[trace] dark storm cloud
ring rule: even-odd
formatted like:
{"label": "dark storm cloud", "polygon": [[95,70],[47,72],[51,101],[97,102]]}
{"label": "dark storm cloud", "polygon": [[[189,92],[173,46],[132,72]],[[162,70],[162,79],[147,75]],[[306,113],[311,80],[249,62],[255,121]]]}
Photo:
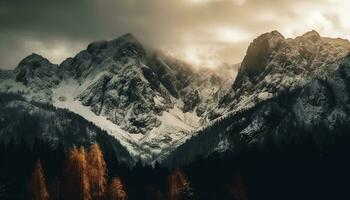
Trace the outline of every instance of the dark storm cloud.
{"label": "dark storm cloud", "polygon": [[[239,62],[242,58],[249,42],[259,34],[276,29],[290,36],[294,36],[310,29],[316,29],[331,35],[349,29],[344,21],[338,8],[349,6],[334,0],[229,0],[0,0],[0,68],[12,68],[16,66],[20,59],[32,52],[38,52],[56,63],[68,56],[72,56],[93,40],[112,39],[127,32],[133,33],[146,45],[163,49],[194,63],[200,65],[208,61]],[[328,5],[338,5],[339,7],[332,7]]]}

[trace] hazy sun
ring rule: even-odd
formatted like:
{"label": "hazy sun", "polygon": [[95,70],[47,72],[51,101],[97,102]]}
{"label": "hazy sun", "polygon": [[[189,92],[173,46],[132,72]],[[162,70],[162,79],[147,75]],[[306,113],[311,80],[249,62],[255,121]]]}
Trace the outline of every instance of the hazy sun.
{"label": "hazy sun", "polygon": [[252,37],[250,33],[241,29],[230,27],[224,27],[220,28],[217,28],[219,29],[215,30],[217,37],[218,40],[223,42],[234,43],[246,41],[250,39]]}

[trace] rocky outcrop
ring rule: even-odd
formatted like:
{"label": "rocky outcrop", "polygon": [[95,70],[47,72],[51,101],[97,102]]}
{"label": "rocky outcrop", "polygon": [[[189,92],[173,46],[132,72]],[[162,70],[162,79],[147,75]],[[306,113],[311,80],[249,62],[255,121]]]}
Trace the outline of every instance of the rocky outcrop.
{"label": "rocky outcrop", "polygon": [[53,87],[59,83],[61,79],[61,75],[59,71],[58,66],[51,63],[46,59],[39,55],[35,54],[31,54],[22,60],[17,67],[14,72],[15,76],[15,80],[22,83],[27,86],[46,87]]}
{"label": "rocky outcrop", "polygon": [[276,31],[273,32],[264,34],[260,36],[251,43],[247,51],[247,53],[242,63],[237,76],[230,90],[220,101],[219,106],[214,109],[209,117],[214,118],[222,115],[227,112],[237,110],[251,106],[263,99],[269,98],[282,92],[287,92],[292,90],[307,83],[315,76],[324,77],[338,68],[338,60],[346,56],[350,51],[350,41],[339,39],[323,38],[315,31],[311,31],[293,39],[286,39]]}

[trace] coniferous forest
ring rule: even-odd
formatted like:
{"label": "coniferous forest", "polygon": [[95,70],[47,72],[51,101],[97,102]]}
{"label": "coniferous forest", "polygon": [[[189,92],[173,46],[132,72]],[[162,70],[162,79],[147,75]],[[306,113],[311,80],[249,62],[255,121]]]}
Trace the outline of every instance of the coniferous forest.
{"label": "coniferous forest", "polygon": [[190,199],[234,199],[238,200],[255,199],[335,199],[348,196],[349,164],[343,158],[347,156],[345,154],[338,158],[317,157],[286,157],[282,158],[278,155],[270,152],[248,153],[241,158],[234,156],[229,153],[211,156],[207,159],[198,159],[191,164],[175,168],[167,168],[157,165],[153,167],[138,163],[131,168],[110,157],[108,152],[104,152],[97,143],[86,148],[80,147],[70,149],[66,154],[62,147],[54,150],[37,139],[33,148],[28,147],[25,143],[1,145],[0,199],[30,199],[41,200],[56,199],[153,199],[167,199],[171,200]]}

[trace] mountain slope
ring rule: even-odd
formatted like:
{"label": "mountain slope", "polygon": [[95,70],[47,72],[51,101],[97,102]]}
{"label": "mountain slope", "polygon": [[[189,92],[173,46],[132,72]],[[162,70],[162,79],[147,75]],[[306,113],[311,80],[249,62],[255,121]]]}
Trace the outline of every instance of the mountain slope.
{"label": "mountain slope", "polygon": [[52,64],[46,59],[38,55],[33,54],[22,60],[18,67],[12,72],[3,72],[0,78],[0,92],[20,93],[30,100],[48,103],[60,108],[64,108],[80,115],[105,130],[119,141],[134,157],[139,157],[143,160],[151,160],[165,148],[174,148],[189,138],[194,130],[207,123],[206,114],[228,90],[232,80],[232,76],[226,76],[227,72],[231,72],[229,68],[222,68],[222,72],[218,73],[211,70],[197,70],[182,61],[164,55],[158,52],[147,53],[147,51],[132,34],[126,34],[114,40],[94,42],[74,57],[67,59],[59,65]]}
{"label": "mountain slope", "polygon": [[0,93],[0,139],[2,144],[7,144],[11,143],[18,144],[25,142],[28,146],[32,146],[36,140],[44,141],[54,149],[59,148],[61,144],[66,151],[73,147],[83,146],[88,147],[93,143],[97,142],[101,145],[103,149],[113,151],[117,156],[117,160],[133,165],[136,161],[120,143],[112,137],[92,123],[86,120],[80,116],[63,109],[56,108],[48,104],[44,104],[35,102],[30,102],[26,100],[21,96],[17,95]]}
{"label": "mountain slope", "polygon": [[[333,152],[347,151],[350,143],[350,135],[347,133],[350,128],[350,55],[338,61],[336,67],[332,64],[326,67],[335,67],[334,71],[330,72],[324,77],[320,76],[311,78],[308,82],[290,91],[286,91],[280,92],[273,97],[262,100],[252,106],[231,113],[215,121],[209,126],[199,131],[197,135],[186,142],[171,153],[162,156],[158,159],[168,166],[175,166],[188,163],[199,157],[206,157],[215,152],[223,152],[228,151],[238,155],[245,152],[249,152],[257,150],[257,152],[273,149],[272,153],[278,153],[290,147],[293,149],[292,155],[304,155],[310,153],[314,153],[318,156],[327,155]],[[309,149],[302,149],[305,147]]]}

